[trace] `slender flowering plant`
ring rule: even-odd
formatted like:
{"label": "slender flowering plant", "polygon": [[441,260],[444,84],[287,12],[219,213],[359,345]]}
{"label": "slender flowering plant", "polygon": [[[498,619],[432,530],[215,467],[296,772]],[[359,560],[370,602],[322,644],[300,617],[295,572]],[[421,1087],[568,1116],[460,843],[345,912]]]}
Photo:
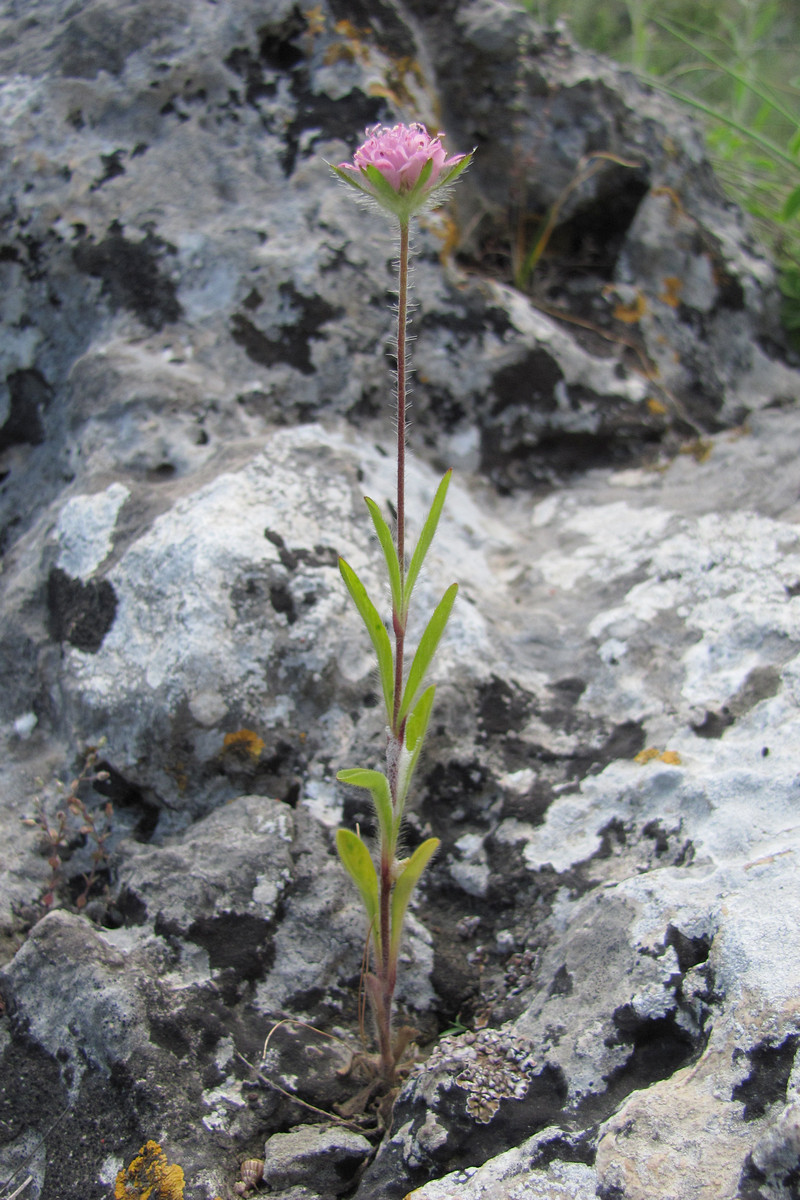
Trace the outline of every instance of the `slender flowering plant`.
{"label": "slender flowering plant", "polygon": [[402,1048],[393,1044],[391,1019],[403,922],[412,892],[440,842],[435,836],[426,840],[406,859],[397,857],[403,814],[413,773],[421,752],[433,706],[436,687],[423,684],[456,598],[457,583],[450,586],[433,612],[412,656],[407,652],[406,637],[411,596],[442,512],[451,474],[449,470],[440,483],[410,559],[405,552],[405,480],[409,226],[412,217],[443,198],[443,190],[468,167],[472,154],[447,157],[439,136],[432,138],[421,124],[372,127],[351,161],[331,167],[336,176],[391,214],[400,226],[396,355],[397,494],[394,533],[371,498],[365,499],[385,560],[391,590],[391,634],[357,574],[342,558],[338,561],[346,587],[363,620],[377,656],[387,726],[385,771],[357,767],[338,772],[339,781],[370,791],[376,815],[377,843],[375,859],[359,833],[341,828],[337,834],[337,847],[342,863],[359,890],[367,915],[373,967],[366,972],[366,986],[377,1030],[380,1076],[388,1083],[393,1082]]}

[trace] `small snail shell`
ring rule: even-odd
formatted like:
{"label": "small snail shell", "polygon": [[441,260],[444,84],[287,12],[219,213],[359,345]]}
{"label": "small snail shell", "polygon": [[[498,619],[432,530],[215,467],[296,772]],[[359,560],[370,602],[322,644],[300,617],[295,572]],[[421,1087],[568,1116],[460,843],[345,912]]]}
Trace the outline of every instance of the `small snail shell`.
{"label": "small snail shell", "polygon": [[248,1159],[243,1162],[240,1169],[241,1181],[234,1186],[234,1190],[241,1195],[245,1194],[248,1190],[255,1187],[262,1181],[264,1173],[264,1160],[254,1159]]}

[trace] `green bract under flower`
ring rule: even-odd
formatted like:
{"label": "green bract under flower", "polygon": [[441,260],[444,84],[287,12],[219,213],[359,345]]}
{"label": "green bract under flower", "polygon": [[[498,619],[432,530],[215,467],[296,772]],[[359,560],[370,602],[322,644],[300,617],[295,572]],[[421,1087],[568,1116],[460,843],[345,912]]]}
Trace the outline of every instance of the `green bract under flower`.
{"label": "green bract under flower", "polygon": [[377,125],[367,130],[367,139],[355,153],[352,161],[330,167],[338,177],[397,217],[401,224],[407,224],[410,218],[443,197],[442,191],[464,171],[472,159],[472,153],[448,158],[440,140],[442,133],[432,138],[421,124],[401,125],[390,127]]}

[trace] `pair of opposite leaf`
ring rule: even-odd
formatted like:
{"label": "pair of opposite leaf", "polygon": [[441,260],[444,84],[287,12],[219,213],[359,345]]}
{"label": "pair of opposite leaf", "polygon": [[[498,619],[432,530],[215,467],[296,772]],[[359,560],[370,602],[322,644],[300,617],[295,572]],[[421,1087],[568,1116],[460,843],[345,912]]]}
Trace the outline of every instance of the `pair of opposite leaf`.
{"label": "pair of opposite leaf", "polygon": [[[340,558],[339,565],[344,581],[368,632],[376,653],[388,723],[396,736],[400,737],[403,724],[419,691],[451,612],[458,589],[458,584],[452,584],[447,590],[435,610],[421,638],[412,662],[398,711],[394,711],[395,682],[393,657],[389,635],[381,617],[359,578],[346,561]],[[392,599],[393,619],[404,630],[406,625],[411,594],[423,562],[433,538],[444,503],[451,475],[449,470],[440,483],[405,576],[402,571],[391,533],[376,503],[369,498],[365,498],[387,565]]]}
{"label": "pair of opposite leaf", "polygon": [[[357,575],[342,558],[340,568],[344,581],[367,629],[376,652],[388,723],[398,751],[394,798],[388,777],[380,771],[356,768],[339,771],[336,777],[342,782],[370,790],[377,815],[382,859],[390,864],[392,883],[389,961],[396,962],[405,913],[414,888],[440,843],[438,838],[428,838],[406,859],[398,862],[396,854],[404,807],[412,776],[423,745],[435,697],[435,686],[420,690],[454,604],[459,585],[453,584],[447,589],[425,628],[413,658],[398,709],[395,713],[395,670],[389,635],[384,624]],[[439,485],[406,573],[402,571],[392,535],[375,502],[365,498],[383,552],[389,574],[394,624],[405,631],[411,594],[436,530],[452,472],[447,472]],[[379,962],[382,955],[379,912],[379,881],[373,859],[359,834],[342,828],[337,832],[337,847],[341,861],[360,892],[374,939]]]}

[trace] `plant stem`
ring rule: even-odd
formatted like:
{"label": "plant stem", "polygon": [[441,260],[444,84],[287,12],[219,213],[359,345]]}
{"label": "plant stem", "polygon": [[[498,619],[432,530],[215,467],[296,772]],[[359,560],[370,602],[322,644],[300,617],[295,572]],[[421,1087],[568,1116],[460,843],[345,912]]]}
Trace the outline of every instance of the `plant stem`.
{"label": "plant stem", "polygon": [[[406,344],[408,292],[409,225],[407,221],[400,223],[400,235],[397,332],[396,338],[397,390],[396,396],[397,446],[396,545],[400,571],[401,611],[393,611],[393,627],[395,640],[393,713],[387,743],[387,769],[393,812],[397,807],[399,770],[403,739],[400,717],[400,710],[403,692],[403,663],[405,628],[405,608],[402,599],[405,576],[405,449],[406,427]],[[396,965],[391,956],[391,897],[394,884],[393,875],[394,847],[383,845],[381,849],[379,912],[381,950],[374,1000],[380,1055],[380,1072],[389,1083],[394,1080],[395,1060],[391,1042],[391,1013],[396,977]]]}
{"label": "plant stem", "polygon": [[[398,558],[400,569],[401,595],[405,577],[405,456],[406,420],[406,343],[408,286],[409,224],[401,222],[400,227],[397,339],[397,393],[396,397],[397,449],[396,537]],[[393,617],[395,640],[395,671],[392,731],[397,738],[402,735],[398,727],[403,685],[403,660],[405,625],[405,614],[394,612]]]}
{"label": "plant stem", "polygon": [[391,1041],[391,1012],[394,988],[390,959],[391,934],[390,917],[390,906],[392,885],[391,864],[388,847],[382,847],[380,881],[380,908],[381,960],[378,966],[375,1012],[379,1045],[381,1074],[389,1083],[393,1080],[395,1064]]}
{"label": "plant stem", "polygon": [[401,577],[404,572],[404,508],[406,408],[406,340],[408,284],[409,227],[407,222],[400,225],[399,273],[397,334],[397,548],[401,571]]}

